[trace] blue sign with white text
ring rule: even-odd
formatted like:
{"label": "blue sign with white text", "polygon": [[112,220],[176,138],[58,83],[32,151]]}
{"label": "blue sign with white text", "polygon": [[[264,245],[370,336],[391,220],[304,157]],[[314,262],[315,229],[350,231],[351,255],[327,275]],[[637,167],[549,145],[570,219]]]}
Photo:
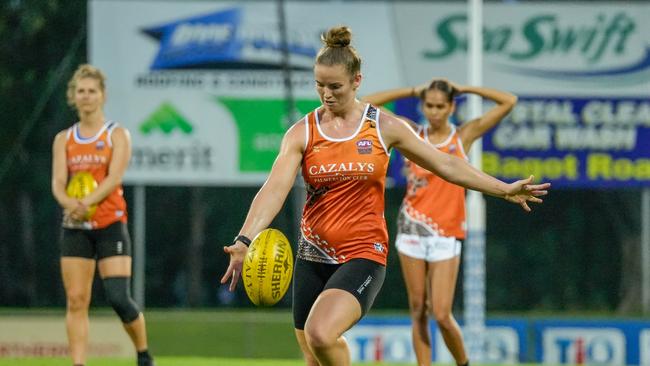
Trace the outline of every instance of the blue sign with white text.
{"label": "blue sign with white text", "polygon": [[[518,364],[524,362],[534,362],[556,365],[568,365],[581,364],[618,366],[629,365],[650,366],[650,321],[632,320],[609,321],[605,320],[571,320],[508,318],[486,320],[484,351],[483,363],[494,364]],[[369,317],[362,320],[345,334],[349,344],[353,362],[375,362],[379,361],[408,363],[416,361],[411,340],[411,320],[406,317]],[[453,364],[453,360],[435,323],[431,320],[432,348],[432,358],[433,362]],[[534,345],[534,349],[529,349],[529,345]]]}
{"label": "blue sign with white text", "polygon": [[[255,30],[249,26],[243,31],[243,25],[246,14],[245,8],[235,7],[227,10],[222,10],[181,19],[143,29],[143,33],[159,41],[159,50],[150,67],[151,70],[181,69],[230,69],[253,70],[278,70],[283,68],[283,44],[279,36],[279,27],[276,23],[260,24]],[[308,40],[288,39],[286,46],[288,54],[312,60],[318,49],[318,38]],[[289,67],[296,70],[310,70],[310,68],[290,63]]]}
{"label": "blue sign with white text", "polygon": [[[537,181],[548,181],[553,183],[554,188],[617,188],[650,186],[650,98],[636,98],[628,97],[606,98],[546,97],[522,96],[510,114],[483,138],[483,171],[506,181],[512,181],[534,175]],[[415,100],[411,99],[396,103],[396,112],[417,121],[423,120]],[[457,100],[458,119],[465,121],[466,105],[464,97]],[[401,162],[396,160],[390,175],[399,183],[403,183],[399,166]],[[485,104],[483,111],[487,111],[492,106]]]}
{"label": "blue sign with white text", "polygon": [[565,364],[624,365],[650,365],[650,343],[646,340],[650,334],[650,322],[630,321],[586,321],[543,320],[534,322],[536,353],[536,361],[548,364]]}

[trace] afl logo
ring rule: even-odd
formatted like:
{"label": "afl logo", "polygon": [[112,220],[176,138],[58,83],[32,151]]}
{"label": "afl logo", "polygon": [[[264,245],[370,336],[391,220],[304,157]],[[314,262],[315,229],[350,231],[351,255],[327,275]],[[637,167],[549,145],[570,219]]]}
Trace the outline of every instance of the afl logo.
{"label": "afl logo", "polygon": [[449,148],[449,152],[452,153],[454,153],[456,150],[456,145],[454,144],[450,144]]}
{"label": "afl logo", "polygon": [[372,153],[372,141],[365,139],[363,139],[356,142],[357,148],[359,154],[368,154]]}
{"label": "afl logo", "polygon": [[97,140],[96,146],[96,150],[103,150],[105,146],[105,145],[104,141],[100,141],[102,140],[98,141]]}

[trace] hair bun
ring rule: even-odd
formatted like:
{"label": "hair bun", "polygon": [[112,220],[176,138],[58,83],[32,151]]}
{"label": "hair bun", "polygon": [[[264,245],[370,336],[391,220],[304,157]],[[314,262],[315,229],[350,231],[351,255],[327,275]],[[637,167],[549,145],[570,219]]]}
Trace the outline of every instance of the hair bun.
{"label": "hair bun", "polygon": [[324,44],[328,47],[337,48],[341,48],[349,46],[351,42],[352,34],[350,28],[346,26],[341,26],[337,27],[334,27],[325,32],[321,35],[321,39]]}

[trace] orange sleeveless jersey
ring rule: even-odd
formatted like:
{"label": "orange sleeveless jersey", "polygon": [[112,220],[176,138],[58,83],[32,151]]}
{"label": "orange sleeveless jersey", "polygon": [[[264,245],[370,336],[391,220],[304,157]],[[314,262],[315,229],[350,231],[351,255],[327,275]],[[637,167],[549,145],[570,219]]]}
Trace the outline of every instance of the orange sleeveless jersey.
{"label": "orange sleeveless jersey", "polygon": [[[406,159],[406,165],[408,170],[407,183],[407,192],[403,202],[403,208],[410,217],[426,225],[441,236],[454,237],[461,239],[465,238],[465,188],[448,182],[427,170]],[[453,125],[452,130],[445,141],[434,146],[442,152],[454,155],[467,160],[460,137]],[[428,128],[421,128],[418,134],[428,142]]]}
{"label": "orange sleeveless jersey", "polygon": [[[111,133],[118,123],[109,121],[105,123],[101,130],[93,137],[82,137],[79,133],[79,122],[67,129],[66,156],[69,180],[76,173],[82,171],[90,172],[99,185],[107,175],[112,153]],[[123,194],[122,186],[119,186],[98,204],[96,211],[89,221],[83,222],[80,228],[89,229],[97,229],[106,227],[118,221],[126,223],[127,219],[126,203]]]}
{"label": "orange sleeveless jersey", "polygon": [[365,258],[385,265],[388,251],[388,235],[384,215],[384,196],[385,180],[389,159],[389,155],[381,137],[379,119],[379,110],[368,104],[357,131],[350,137],[341,139],[327,137],[320,128],[318,117],[318,109],[305,117],[306,129],[306,146],[302,163],[302,174],[307,190],[307,199],[303,212],[301,227],[302,236],[297,255],[306,260],[327,263],[344,263],[355,258]]}

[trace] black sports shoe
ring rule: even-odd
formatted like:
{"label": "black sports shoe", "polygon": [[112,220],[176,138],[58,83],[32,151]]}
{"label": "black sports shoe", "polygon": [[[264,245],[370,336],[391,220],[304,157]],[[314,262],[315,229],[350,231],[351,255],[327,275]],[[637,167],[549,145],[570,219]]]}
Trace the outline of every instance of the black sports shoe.
{"label": "black sports shoe", "polygon": [[153,358],[143,359],[139,358],[137,362],[137,365],[140,366],[155,366],[155,364]]}
{"label": "black sports shoe", "polygon": [[149,353],[148,351],[144,351],[142,352],[138,352],[137,363],[138,366],[155,366],[155,364],[153,358]]}

